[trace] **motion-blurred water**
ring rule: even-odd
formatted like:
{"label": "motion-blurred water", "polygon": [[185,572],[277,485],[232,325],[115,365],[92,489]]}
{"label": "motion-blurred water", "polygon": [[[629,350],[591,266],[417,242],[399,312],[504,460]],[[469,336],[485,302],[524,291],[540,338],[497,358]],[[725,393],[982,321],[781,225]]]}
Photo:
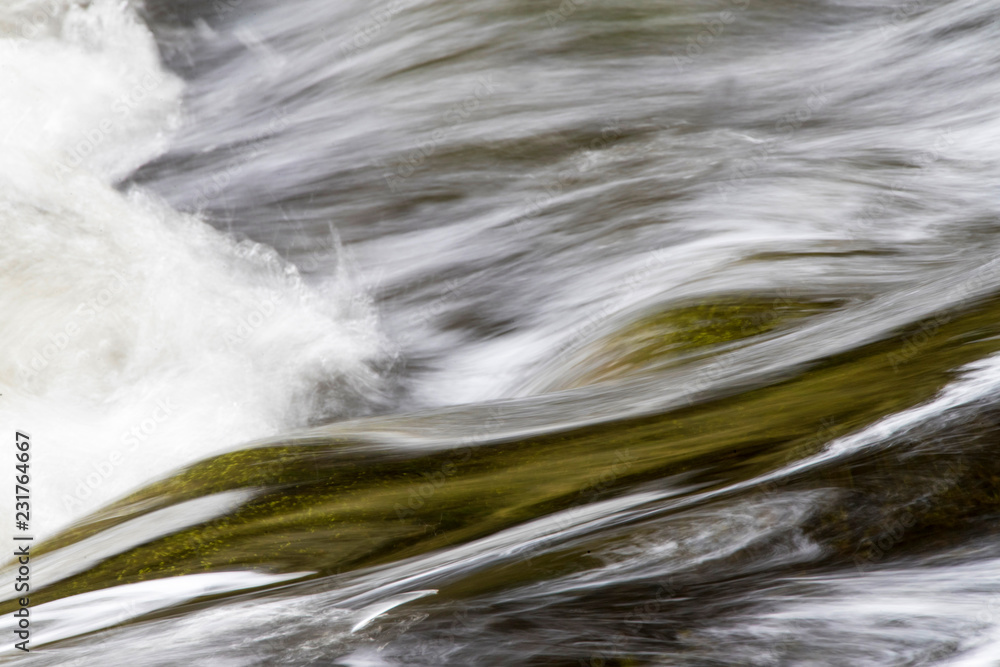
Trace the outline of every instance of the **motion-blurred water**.
{"label": "motion-blurred water", "polygon": [[1000,3],[993,0],[551,0],[338,0],[145,0],[10,0],[0,14],[0,426],[33,434],[33,523],[43,541],[34,562],[33,652],[0,647],[0,663],[23,665],[1000,665],[1000,411],[1000,189]]}

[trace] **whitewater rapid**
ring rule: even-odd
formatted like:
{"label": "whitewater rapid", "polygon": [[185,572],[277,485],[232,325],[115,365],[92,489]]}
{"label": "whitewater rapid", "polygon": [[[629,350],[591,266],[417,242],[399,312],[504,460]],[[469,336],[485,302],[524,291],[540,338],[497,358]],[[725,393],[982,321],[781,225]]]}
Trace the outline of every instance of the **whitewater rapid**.
{"label": "whitewater rapid", "polygon": [[[30,432],[35,640],[42,650],[25,657],[0,646],[0,660],[27,665],[457,665],[992,665],[1000,636],[996,441],[1000,379],[1000,211],[998,3],[993,0],[759,2],[755,0],[552,1],[476,0],[337,1],[17,0],[0,9],[0,433]],[[0,543],[10,544],[12,523],[2,522]]]}
{"label": "whitewater rapid", "polygon": [[[0,426],[28,430],[37,444],[32,481],[35,532],[39,539],[138,486],[183,464],[238,444],[324,419],[362,413],[384,400],[393,353],[379,331],[378,317],[362,287],[353,282],[349,258],[332,242],[322,258],[339,264],[328,280],[307,287],[296,269],[265,245],[221,234],[194,214],[183,214],[141,189],[116,187],[121,178],[165,150],[173,133],[185,123],[182,80],[163,68],[153,35],[125,3],[100,0],[92,3],[40,2],[0,8],[0,126],[3,130],[0,164],[0,330]],[[13,528],[6,520],[0,527],[0,540],[9,541]]]}

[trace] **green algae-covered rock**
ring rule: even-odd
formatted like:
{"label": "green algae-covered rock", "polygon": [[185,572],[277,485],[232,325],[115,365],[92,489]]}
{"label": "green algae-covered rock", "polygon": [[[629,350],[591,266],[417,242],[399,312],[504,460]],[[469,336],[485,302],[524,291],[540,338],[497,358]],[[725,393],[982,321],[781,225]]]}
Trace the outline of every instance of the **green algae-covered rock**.
{"label": "green algae-covered rock", "polygon": [[639,315],[593,341],[587,341],[559,357],[559,372],[543,388],[548,392],[620,379],[680,362],[702,354],[712,353],[747,342],[763,334],[791,326],[792,322],[828,310],[838,304],[831,301],[793,299],[786,296],[733,295],[695,304],[683,304]]}

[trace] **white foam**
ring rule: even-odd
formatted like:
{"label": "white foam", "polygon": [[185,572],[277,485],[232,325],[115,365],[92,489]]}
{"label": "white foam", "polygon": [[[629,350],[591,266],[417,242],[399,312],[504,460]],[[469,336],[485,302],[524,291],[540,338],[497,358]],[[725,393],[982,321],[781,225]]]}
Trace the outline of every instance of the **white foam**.
{"label": "white foam", "polygon": [[[99,0],[83,6],[35,3],[48,22],[32,39],[21,38],[25,4],[0,11],[0,124],[6,133],[0,159],[0,313],[0,437],[13,439],[15,429],[31,434],[31,533],[41,538],[89,511],[170,470],[246,441],[304,425],[318,416],[335,417],[379,395],[382,346],[372,308],[342,275],[323,288],[306,288],[296,271],[265,246],[233,240],[194,217],[182,215],[140,191],[120,193],[112,183],[163,149],[178,115],[183,84],[160,66],[153,37],[122,3]],[[0,524],[0,540],[9,541],[11,525]]]}

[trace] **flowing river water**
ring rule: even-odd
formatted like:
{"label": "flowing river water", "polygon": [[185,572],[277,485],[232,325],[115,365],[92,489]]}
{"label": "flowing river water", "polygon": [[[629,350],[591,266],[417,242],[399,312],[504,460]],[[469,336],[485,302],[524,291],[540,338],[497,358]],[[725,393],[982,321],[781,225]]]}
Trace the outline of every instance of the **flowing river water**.
{"label": "flowing river water", "polygon": [[[15,429],[32,434],[31,653],[12,648],[14,563],[3,557],[0,664],[30,667],[77,665],[583,666],[1000,665],[1000,0],[204,0],[5,0],[0,10],[0,419],[6,480]],[[15,532],[4,496],[0,543],[5,553]]]}

